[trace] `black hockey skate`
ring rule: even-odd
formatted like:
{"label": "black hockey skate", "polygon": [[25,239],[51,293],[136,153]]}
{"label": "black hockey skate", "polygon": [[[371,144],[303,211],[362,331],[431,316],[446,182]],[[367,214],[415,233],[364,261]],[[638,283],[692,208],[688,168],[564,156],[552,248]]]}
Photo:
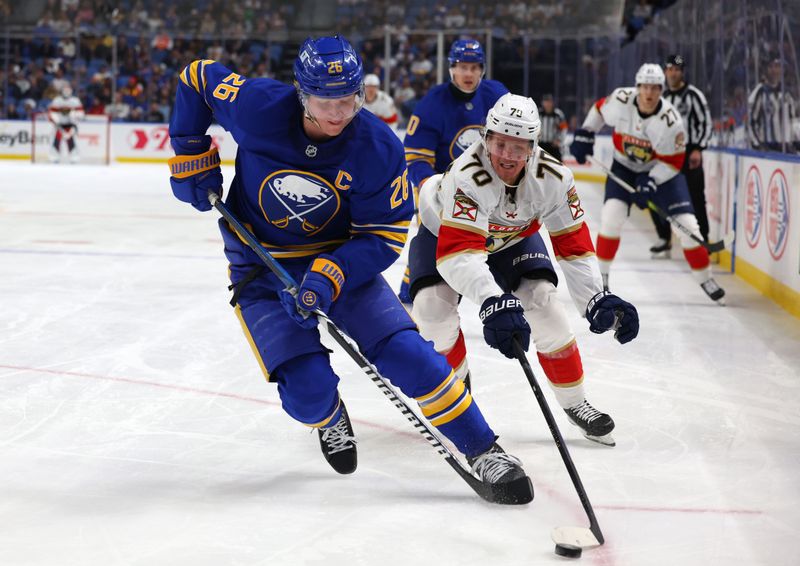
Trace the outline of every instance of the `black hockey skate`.
{"label": "black hockey skate", "polygon": [[607,414],[600,412],[592,406],[585,399],[579,404],[564,410],[570,421],[578,427],[586,438],[604,445],[611,446],[615,446],[615,442],[610,433],[614,430],[615,424],[612,418]]}
{"label": "black hockey skate", "polygon": [[717,283],[713,278],[710,278],[702,283],[701,286],[705,293],[720,306],[725,306],[725,291]]}
{"label": "black hockey skate", "polygon": [[463,381],[465,386],[467,390],[471,393],[471,375],[469,371],[468,371]]}
{"label": "black hockey skate", "polygon": [[671,243],[669,240],[661,239],[649,249],[652,259],[671,259]]}
{"label": "black hockey skate", "polygon": [[492,494],[492,500],[497,503],[506,504],[526,504],[533,500],[534,495],[531,480],[524,472],[520,460],[513,456],[506,454],[498,444],[494,443],[488,450],[474,458],[468,458],[473,474],[479,478],[485,485],[490,486]]}
{"label": "black hockey skate", "polygon": [[357,465],[357,459],[356,442],[351,423],[344,404],[342,404],[342,411],[339,420],[331,428],[318,429],[321,449],[325,458],[334,470],[341,474],[349,474],[355,472]]}

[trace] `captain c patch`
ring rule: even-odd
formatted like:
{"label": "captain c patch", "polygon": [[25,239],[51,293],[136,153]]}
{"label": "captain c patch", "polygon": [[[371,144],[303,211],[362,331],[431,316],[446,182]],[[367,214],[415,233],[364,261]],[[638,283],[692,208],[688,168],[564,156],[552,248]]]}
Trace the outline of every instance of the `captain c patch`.
{"label": "captain c patch", "polygon": [[582,208],[579,196],[575,187],[574,186],[570,188],[567,194],[567,199],[571,212],[573,219],[576,220],[585,214]]}

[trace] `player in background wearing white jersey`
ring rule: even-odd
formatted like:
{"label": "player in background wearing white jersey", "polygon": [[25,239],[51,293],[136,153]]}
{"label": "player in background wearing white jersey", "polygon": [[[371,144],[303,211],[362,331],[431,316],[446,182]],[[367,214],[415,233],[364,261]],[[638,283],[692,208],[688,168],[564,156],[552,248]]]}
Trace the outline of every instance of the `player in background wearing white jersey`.
{"label": "player in background wearing white jersey", "polygon": [[[605,186],[605,200],[602,210],[601,226],[597,240],[597,254],[605,288],[608,289],[608,277],[610,268],[619,246],[622,227],[629,215],[631,203],[645,210],[648,201],[652,201],[679,223],[690,230],[697,238],[701,238],[685,178],[681,172],[685,157],[686,134],[681,116],[671,103],[661,98],[665,79],[663,71],[658,64],[646,63],[636,72],[636,88],[618,88],[594,104],[580,129],[576,130],[570,151],[579,163],[585,163],[587,155],[593,155],[594,134],[606,125],[613,127],[614,156],[611,171],[638,190],[632,194],[609,176]],[[708,252],[692,238],[673,227],[673,232],[680,240],[685,257],[696,280],[709,297],[720,304],[724,304],[724,291],[712,277]]]}
{"label": "player in background wearing white jersey", "polygon": [[[704,240],[708,241],[709,225],[706,208],[704,174],[702,152],[707,148],[713,129],[713,125],[708,104],[704,95],[697,87],[686,82],[684,72],[685,60],[680,54],[673,54],[666,59],[665,70],[667,87],[662,97],[672,103],[683,119],[687,134],[686,149],[686,157],[681,172],[685,176],[695,215],[698,221],[700,233]],[[671,228],[669,223],[652,210],[649,212],[660,240],[649,249],[653,258],[669,258],[671,254]]]}
{"label": "player in background wearing white jersey", "polygon": [[76,144],[77,134],[77,124],[84,116],[84,110],[81,102],[73,93],[71,87],[65,85],[60,94],[48,105],[48,116],[55,129],[54,141],[50,151],[50,161],[56,163],[60,161],[61,151],[61,141],[66,139],[70,163],[76,163],[79,159],[79,152]]}
{"label": "player in background wearing white jersey", "polygon": [[396,128],[398,120],[398,115],[395,104],[391,96],[383,91],[379,90],[380,81],[377,75],[373,74],[367,74],[364,79],[365,95],[363,108],[364,108],[381,119],[394,130]]}
{"label": "player in background wearing white jersey", "polygon": [[488,112],[484,135],[455,160],[444,174],[433,175],[422,184],[419,197],[420,230],[410,244],[410,288],[413,299],[413,316],[424,338],[433,340],[436,349],[445,354],[458,376],[464,379],[469,373],[458,307],[462,294],[480,306],[485,341],[507,357],[514,358],[513,341],[515,336],[527,351],[532,336],[541,365],[561,407],[587,438],[612,446],[613,419],[590,405],[584,396],[582,360],[563,305],[557,299],[557,277],[538,229],[545,224],[576,308],[589,320],[591,330],[598,334],[615,328],[615,337],[623,344],[637,337],[638,317],[635,307],[603,289],[602,281],[584,214],[570,170],[538,146],[541,124],[535,101],[526,97],[505,93]]}

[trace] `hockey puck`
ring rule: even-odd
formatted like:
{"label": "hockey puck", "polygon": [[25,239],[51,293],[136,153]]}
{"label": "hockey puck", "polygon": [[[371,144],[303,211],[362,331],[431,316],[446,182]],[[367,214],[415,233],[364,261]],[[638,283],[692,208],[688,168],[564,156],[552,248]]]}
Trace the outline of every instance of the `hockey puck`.
{"label": "hockey puck", "polygon": [[580,547],[567,544],[555,544],[555,554],[561,556],[571,558],[579,558],[582,553],[582,548]]}

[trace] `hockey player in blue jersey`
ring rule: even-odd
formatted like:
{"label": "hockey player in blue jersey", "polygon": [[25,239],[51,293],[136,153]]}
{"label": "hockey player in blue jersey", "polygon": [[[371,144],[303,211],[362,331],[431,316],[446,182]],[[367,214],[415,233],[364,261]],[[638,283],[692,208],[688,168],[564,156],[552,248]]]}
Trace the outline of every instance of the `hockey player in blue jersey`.
{"label": "hockey player in blue jersey", "polygon": [[[450,163],[475,141],[481,138],[481,130],[488,112],[499,98],[509,91],[500,82],[483,78],[485,71],[485,54],[479,42],[473,39],[459,39],[452,43],[448,56],[450,81],[433,87],[415,106],[414,113],[409,120],[404,141],[406,161],[408,165],[410,182],[417,191],[428,177],[438,173],[444,173]],[[409,291],[408,268],[406,270],[399,294],[401,301],[407,304],[412,303]]]}
{"label": "hockey player in blue jersey", "polygon": [[339,36],[307,40],[301,47],[294,69],[295,87],[264,78],[248,79],[211,60],[195,60],[180,73],[175,105],[170,124],[171,142],[176,154],[170,161],[173,195],[202,211],[209,210],[208,191],[223,192],[218,153],[206,131],[214,117],[238,142],[235,173],[226,200],[227,206],[300,284],[296,300],[222,219],[220,225],[234,291],[232,303],[255,355],[268,380],[276,383],[284,410],[297,421],[319,430],[319,441],[326,460],[340,474],[352,473],[357,466],[356,444],[349,417],[337,389],[339,379],[331,368],[328,350],[321,344],[316,318],[307,312],[319,309],[350,335],[380,372],[420,405],[422,413],[466,455],[476,476],[487,485],[510,484],[522,486],[518,503],[530,501],[533,491],[518,459],[504,453],[473,399],[447,363],[420,334],[380,273],[398,258],[406,239],[409,222],[414,212],[401,142],[379,118],[360,110],[364,99],[362,64],[352,46]]}

